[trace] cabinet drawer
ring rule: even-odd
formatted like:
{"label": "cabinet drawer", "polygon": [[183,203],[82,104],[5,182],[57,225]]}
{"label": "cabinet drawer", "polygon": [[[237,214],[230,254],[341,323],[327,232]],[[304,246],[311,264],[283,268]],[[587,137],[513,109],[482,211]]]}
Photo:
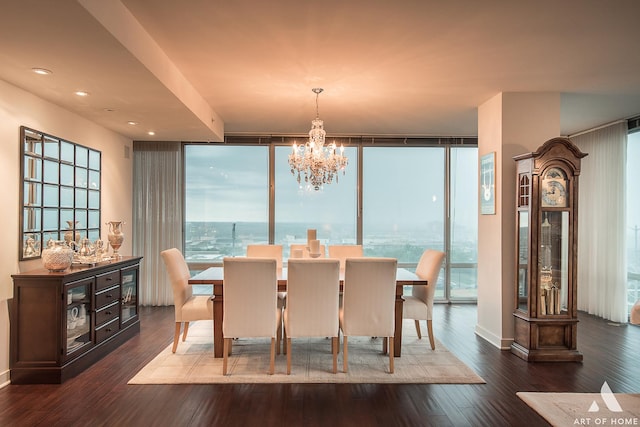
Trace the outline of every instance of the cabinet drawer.
{"label": "cabinet drawer", "polygon": [[112,321],[97,329],[96,330],[96,344],[100,343],[115,334],[119,331],[119,319],[117,318]]}
{"label": "cabinet drawer", "polygon": [[114,271],[110,272],[96,276],[96,291],[101,291],[99,290],[105,289],[120,283],[120,273],[119,269]]}
{"label": "cabinet drawer", "polygon": [[115,287],[107,289],[103,291],[96,294],[95,297],[95,305],[97,311],[104,307],[108,306],[112,304],[120,299],[120,286],[115,286]]}
{"label": "cabinet drawer", "polygon": [[95,319],[96,327],[99,327],[104,324],[118,317],[120,306],[116,303],[111,305],[100,309],[100,310],[96,311],[96,315]]}

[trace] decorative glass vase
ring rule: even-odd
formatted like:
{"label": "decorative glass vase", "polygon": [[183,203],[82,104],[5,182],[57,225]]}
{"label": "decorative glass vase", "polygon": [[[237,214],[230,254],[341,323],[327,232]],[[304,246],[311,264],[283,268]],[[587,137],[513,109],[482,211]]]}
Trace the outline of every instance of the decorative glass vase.
{"label": "decorative glass vase", "polygon": [[121,257],[118,251],[122,244],[124,240],[124,235],[122,232],[122,225],[125,223],[121,221],[110,221],[106,223],[109,225],[108,241],[113,250],[113,257],[117,259]]}
{"label": "decorative glass vase", "polygon": [[72,241],[76,243],[76,244],[79,243],[80,239],[80,232],[76,230],[74,235],[74,228],[77,229],[78,227],[79,221],[77,221],[67,220],[68,228],[64,235],[64,241],[68,244],[66,245],[70,245]]}
{"label": "decorative glass vase", "polygon": [[41,258],[43,262],[43,266],[51,272],[63,272],[71,266],[73,261],[74,251],[69,247],[65,241],[56,241],[50,240],[47,245],[47,246],[42,252]]}

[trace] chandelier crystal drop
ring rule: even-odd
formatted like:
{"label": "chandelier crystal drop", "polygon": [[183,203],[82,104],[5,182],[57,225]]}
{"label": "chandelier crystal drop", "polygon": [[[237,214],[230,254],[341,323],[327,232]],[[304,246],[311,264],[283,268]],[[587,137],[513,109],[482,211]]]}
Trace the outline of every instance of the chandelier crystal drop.
{"label": "chandelier crystal drop", "polygon": [[316,94],[316,117],[312,122],[312,127],[309,133],[309,140],[303,145],[293,144],[292,151],[289,157],[289,163],[293,175],[296,176],[298,182],[300,185],[304,175],[304,181],[315,190],[319,190],[324,184],[330,184],[335,176],[336,184],[338,181],[338,172],[342,171],[344,175],[348,160],[344,154],[344,146],[340,147],[339,154],[335,142],[325,146],[325,139],[326,133],[323,126],[323,121],[319,118],[318,109],[318,96],[324,90],[321,88],[315,88],[311,90]]}

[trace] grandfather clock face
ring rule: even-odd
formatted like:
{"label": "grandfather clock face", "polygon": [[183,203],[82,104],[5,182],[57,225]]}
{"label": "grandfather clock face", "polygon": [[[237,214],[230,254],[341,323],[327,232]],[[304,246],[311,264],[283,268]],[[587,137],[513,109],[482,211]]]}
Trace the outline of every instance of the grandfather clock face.
{"label": "grandfather clock face", "polygon": [[568,184],[565,173],[562,169],[553,167],[549,169],[542,178],[541,183],[541,202],[542,207],[568,207]]}

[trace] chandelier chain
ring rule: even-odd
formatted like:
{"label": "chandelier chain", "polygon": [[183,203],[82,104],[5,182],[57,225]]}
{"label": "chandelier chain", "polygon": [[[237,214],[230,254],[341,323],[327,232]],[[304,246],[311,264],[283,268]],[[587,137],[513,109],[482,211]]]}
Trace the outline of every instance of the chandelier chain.
{"label": "chandelier chain", "polygon": [[315,88],[311,90],[316,94],[316,119],[320,118],[319,117],[319,100],[318,102],[319,94],[324,90],[321,88]]}

